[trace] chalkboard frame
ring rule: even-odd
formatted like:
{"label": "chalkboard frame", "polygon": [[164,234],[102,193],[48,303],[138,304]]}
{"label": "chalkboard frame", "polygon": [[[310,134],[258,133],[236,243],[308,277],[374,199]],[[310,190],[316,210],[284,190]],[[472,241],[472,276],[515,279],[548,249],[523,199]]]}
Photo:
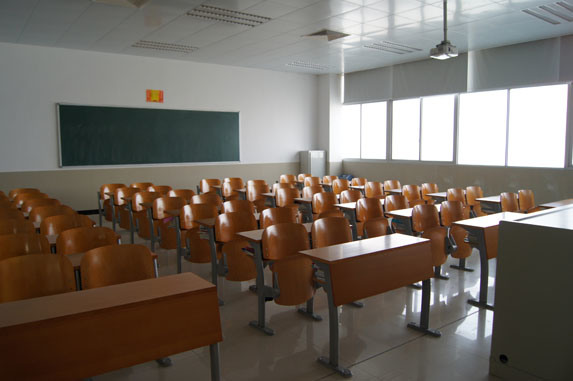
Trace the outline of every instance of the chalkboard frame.
{"label": "chalkboard frame", "polygon": [[[65,167],[72,167],[79,168],[83,167],[136,166],[189,165],[206,164],[213,163],[217,164],[230,163],[236,163],[241,161],[240,140],[241,120],[239,111],[226,111],[179,109],[129,106],[109,105],[92,105],[56,102],[57,133],[58,139],[58,164],[60,168]],[[132,162],[125,161],[117,162],[98,162],[74,163],[69,163],[69,154],[67,162],[65,154],[71,152],[74,148],[68,143],[63,142],[62,130],[66,133],[67,128],[69,132],[69,126],[62,127],[62,107],[67,108],[111,109],[109,111],[129,112],[132,110],[136,112],[152,114],[157,112],[162,113],[167,113],[174,112],[189,115],[201,115],[204,117],[213,117],[220,116],[225,117],[227,122],[233,124],[224,128],[232,128],[232,146],[229,147],[232,153],[228,154],[225,152],[225,156],[233,156],[219,159],[213,159],[211,154],[211,160],[184,159],[170,160],[159,160]],[[145,127],[156,131],[158,127],[149,125]],[[110,140],[116,136],[110,135],[105,137]],[[194,130],[198,130],[198,126],[193,126]],[[164,152],[169,147],[163,147]],[[129,128],[134,128],[134,126],[129,126]],[[194,131],[197,134],[201,132]],[[216,135],[218,133],[211,132]]]}

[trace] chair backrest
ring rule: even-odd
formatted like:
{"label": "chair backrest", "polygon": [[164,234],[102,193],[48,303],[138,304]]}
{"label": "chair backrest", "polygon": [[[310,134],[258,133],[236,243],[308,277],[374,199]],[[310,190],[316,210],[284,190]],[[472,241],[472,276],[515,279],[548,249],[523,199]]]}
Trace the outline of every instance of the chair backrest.
{"label": "chair backrest", "polygon": [[242,211],[247,212],[254,213],[255,209],[253,203],[247,200],[240,200],[236,199],[238,200],[230,200],[223,203],[223,207],[222,212],[225,213]]}
{"label": "chair backrest", "polygon": [[17,195],[23,193],[40,193],[40,190],[36,188],[17,188],[10,190],[10,191],[8,196],[10,200],[14,200]]}
{"label": "chair backrest", "polygon": [[181,208],[180,217],[181,228],[189,230],[190,229],[198,228],[199,224],[195,221],[203,219],[216,218],[219,214],[216,206],[212,204],[204,203],[206,204],[195,204],[185,205]]}
{"label": "chair backrest", "polygon": [[348,189],[343,191],[340,194],[340,203],[346,203],[355,202],[364,197],[361,191],[354,189]]}
{"label": "chair backrest", "polygon": [[0,219],[23,219],[25,218],[23,213],[19,210],[14,207],[9,207],[3,208],[5,207],[0,207]]}
{"label": "chair backrest", "polygon": [[125,184],[117,183],[112,183],[108,184],[103,184],[100,188],[100,199],[105,200],[109,199],[111,197],[106,193],[114,193],[117,188],[120,188],[125,187]]}
{"label": "chair backrest", "polygon": [[40,225],[40,233],[43,235],[58,235],[62,232],[66,230],[78,227],[91,227],[95,226],[95,222],[90,218],[87,215],[74,214],[70,215],[60,215],[50,216],[43,219]]}
{"label": "chair backrest", "polygon": [[172,187],[167,185],[152,185],[147,188],[147,191],[152,192],[156,192],[162,194],[160,195],[165,195],[170,191],[172,190]]}
{"label": "chair backrest", "polygon": [[392,194],[394,195],[388,195],[385,199],[385,203],[384,207],[386,212],[390,212],[390,211],[409,208],[409,204],[408,201],[404,195],[398,195]]}
{"label": "chair backrest", "polygon": [[122,188],[117,188],[114,193],[114,204],[118,206],[123,206],[128,204],[129,202],[124,199],[126,197],[133,197],[136,193],[140,191],[140,188],[132,187],[120,187]]}
{"label": "chair backrest", "polygon": [[288,183],[292,184],[296,183],[297,179],[297,178],[295,175],[291,174],[282,174],[281,176],[280,174],[279,182],[282,183]]}
{"label": "chair backrest", "polygon": [[358,221],[367,221],[371,219],[376,218],[384,217],[384,210],[380,199],[376,198],[362,198],[357,201],[356,206],[356,216]]}
{"label": "chair backrest", "polygon": [[383,184],[384,190],[387,191],[393,189],[399,189],[401,188],[401,184],[399,180],[385,180]]}
{"label": "chair backrest", "polygon": [[0,235],[0,261],[7,258],[21,255],[45,253],[50,253],[50,246],[46,237],[38,234],[32,233],[25,234],[24,232],[19,234]]}
{"label": "chair backrest", "polygon": [[367,180],[366,178],[358,177],[354,177],[352,180],[351,185],[354,186],[365,186],[367,182]]}
{"label": "chair backrest", "polygon": [[10,201],[6,198],[7,199],[0,199],[0,208],[5,209],[17,209],[15,205]]}
{"label": "chair backrest", "polygon": [[332,209],[330,210],[324,211],[318,214],[314,220],[316,221],[316,220],[328,217],[344,217],[344,213],[341,210],[337,209]]}
{"label": "chair backrest", "polygon": [[329,210],[338,209],[333,205],[338,203],[336,197],[336,195],[332,192],[320,192],[322,193],[317,193],[313,195],[312,206],[314,213],[320,214],[321,213]]}
{"label": "chair backrest", "polygon": [[427,202],[433,201],[432,197],[428,196],[427,195],[427,194],[440,192],[439,191],[439,189],[436,183],[424,183],[421,185],[421,189],[422,199],[426,201]]}
{"label": "chair backrest", "polygon": [[78,213],[70,207],[65,205],[49,205],[47,206],[39,206],[32,209],[29,215],[29,220],[36,223],[41,223],[43,219],[50,216],[66,214],[71,215]]}
{"label": "chair backrest", "polygon": [[192,203],[195,204],[202,204],[206,203],[209,204],[214,205],[218,208],[216,209],[219,210],[222,208],[223,202],[222,198],[216,193],[214,192],[205,192],[207,193],[203,193],[196,195],[195,194],[192,198]]}
{"label": "chair backrest", "polygon": [[305,178],[304,179],[304,186],[320,186],[321,181],[319,177],[314,176],[310,176]]}
{"label": "chair backrest", "polygon": [[276,196],[276,200],[277,206],[282,207],[290,206],[295,204],[294,199],[300,197],[300,191],[295,188],[283,188],[277,190]]}
{"label": "chair backrest", "polygon": [[535,207],[535,205],[534,194],[532,190],[528,189],[520,189],[522,190],[518,190],[518,194],[519,208],[524,211],[526,211]]}
{"label": "chair backrest", "polygon": [[318,248],[352,241],[352,234],[349,222],[345,217],[326,217],[314,221],[311,229],[312,243],[314,248]]}
{"label": "chair backrest", "polygon": [[453,222],[470,218],[469,207],[467,207],[460,201],[454,200],[456,201],[446,201],[441,203],[441,207],[440,212],[441,217],[442,225],[447,227],[451,226]]}
{"label": "chair backrest", "polygon": [[145,190],[151,186],[155,185],[151,182],[138,182],[130,184],[130,187],[137,188],[138,188],[141,190]]}
{"label": "chair backrest", "polygon": [[187,204],[191,203],[192,198],[195,194],[194,190],[188,189],[176,189],[174,190],[170,190],[167,194],[167,196],[172,197],[180,197],[184,199]]}
{"label": "chair backrest", "polygon": [[365,196],[368,198],[382,196],[384,195],[384,190],[383,185],[381,182],[377,181],[368,181],[365,186]]}
{"label": "chair backrest", "polygon": [[82,258],[80,266],[81,272],[82,289],[88,289],[148,279],[155,277],[153,261],[151,253],[147,247],[137,244],[125,244],[121,245],[111,245],[95,248],[86,252]]}
{"label": "chair backrest", "polygon": [[153,202],[153,206],[152,211],[153,215],[153,219],[162,220],[168,218],[173,217],[165,212],[167,210],[178,210],[182,208],[187,203],[185,199],[181,197],[175,197],[161,196],[163,197],[156,198]]}
{"label": "chair backrest", "polygon": [[463,188],[449,188],[446,193],[446,197],[447,201],[459,201],[466,205],[467,203],[465,195],[465,192]]}
{"label": "chair backrest", "polygon": [[247,187],[254,185],[267,185],[268,188],[268,185],[266,181],[267,180],[260,179],[252,179],[247,181]]}
{"label": "chair backrest", "polygon": [[410,205],[411,204],[412,204],[421,200],[422,200],[420,188],[418,185],[412,184],[407,184],[402,187],[402,193],[407,199]]}
{"label": "chair backrest", "polygon": [[379,217],[377,218],[368,219],[364,224],[363,230],[363,234],[365,238],[371,238],[380,236],[387,235],[389,231],[389,225],[388,220],[384,217]]}
{"label": "chair backrest", "polygon": [[323,182],[323,184],[329,184],[331,185],[335,179],[339,178],[338,177],[334,175],[325,175],[322,180]]}
{"label": "chair backrest", "polygon": [[336,178],[338,179],[333,180],[332,186],[333,188],[333,192],[338,195],[339,194],[343,191],[349,189],[350,183],[347,179],[340,178]]}
{"label": "chair backrest", "polygon": [[55,205],[59,205],[61,204],[59,200],[51,198],[37,198],[35,199],[31,199],[24,201],[21,207],[22,212],[29,213],[32,209],[33,208],[39,206]]}
{"label": "chair backrest", "polygon": [[228,197],[235,196],[238,194],[234,190],[239,189],[245,188],[245,185],[242,179],[243,178],[234,177],[230,177],[232,178],[225,178],[223,184],[223,193],[224,197]]}
{"label": "chair backrest", "polygon": [[279,189],[288,188],[295,188],[295,187],[294,183],[274,183],[272,186],[272,193],[276,194]]}
{"label": "chair backrest", "polygon": [[117,234],[110,228],[97,226],[98,227],[79,227],[66,230],[60,233],[56,242],[56,250],[58,254],[66,255],[80,253],[99,247],[109,245],[118,245],[119,235]]}
{"label": "chair backrest", "polygon": [[135,193],[132,197],[132,211],[137,212],[141,212],[146,210],[146,208],[140,204],[145,203],[151,203],[157,198],[161,197],[161,194],[157,192],[142,191]]}
{"label": "chair backrest", "polygon": [[483,191],[481,187],[479,186],[469,186],[467,187],[466,188],[466,196],[467,204],[473,206],[481,204],[475,199],[484,197],[483,196]]}
{"label": "chair backrest", "polygon": [[236,233],[244,231],[257,230],[257,221],[252,213],[244,212],[232,212],[230,213],[225,213],[221,214],[216,218],[215,227],[215,232],[216,240],[220,242],[228,242],[237,239]]}
{"label": "chair backrest", "polygon": [[202,179],[200,182],[200,187],[201,193],[205,193],[217,191],[215,190],[217,189],[212,187],[214,186],[221,186],[221,181],[218,179]]}
{"label": "chair backrest", "polygon": [[268,226],[263,233],[262,239],[263,257],[270,260],[280,260],[289,257],[299,255],[299,251],[310,249],[309,235],[305,227],[301,224],[289,222],[285,222]]}
{"label": "chair backrest", "polygon": [[0,303],[45,296],[74,291],[76,290],[74,271],[73,267],[68,258],[56,255],[38,254],[33,255],[27,255],[10,258],[0,261]]}
{"label": "chair backrest", "polygon": [[32,222],[24,219],[18,218],[11,219],[0,219],[0,235],[25,233],[26,234],[35,234],[36,230]]}
{"label": "chair backrest", "polygon": [[275,207],[277,208],[268,208],[262,211],[260,218],[261,228],[264,229],[270,226],[281,223],[297,223],[297,212],[295,209],[291,208]]}
{"label": "chair backrest", "polygon": [[305,198],[312,198],[315,193],[320,193],[325,191],[321,185],[313,185],[311,186],[305,186],[302,191],[302,197]]}
{"label": "chair backrest", "polygon": [[36,192],[32,192],[30,193],[21,193],[16,196],[13,202],[16,207],[21,208],[24,202],[34,199],[49,198],[48,194]]}
{"label": "chair backrest", "polygon": [[309,174],[302,173],[297,175],[297,180],[300,182],[304,182],[304,179],[308,177],[310,177],[313,175]]}
{"label": "chair backrest", "polygon": [[500,194],[501,204],[501,208],[503,212],[515,212],[519,211],[518,195],[516,193],[510,192],[504,192]]}
{"label": "chair backrest", "polygon": [[424,204],[413,206],[412,215],[412,226],[414,231],[418,232],[422,232],[431,228],[440,226],[439,214],[437,209],[434,205]]}
{"label": "chair backrest", "polygon": [[268,193],[269,191],[269,186],[265,183],[254,183],[252,184],[247,186],[247,199],[252,202],[263,200],[266,198],[261,194],[264,193]]}

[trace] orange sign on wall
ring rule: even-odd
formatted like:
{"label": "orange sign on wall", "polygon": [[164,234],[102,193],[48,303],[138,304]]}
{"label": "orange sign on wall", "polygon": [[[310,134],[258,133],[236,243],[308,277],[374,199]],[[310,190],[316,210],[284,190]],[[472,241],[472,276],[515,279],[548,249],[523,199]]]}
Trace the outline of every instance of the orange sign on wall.
{"label": "orange sign on wall", "polygon": [[163,90],[157,90],[147,89],[146,92],[146,102],[150,102],[163,103],[164,101],[164,94]]}

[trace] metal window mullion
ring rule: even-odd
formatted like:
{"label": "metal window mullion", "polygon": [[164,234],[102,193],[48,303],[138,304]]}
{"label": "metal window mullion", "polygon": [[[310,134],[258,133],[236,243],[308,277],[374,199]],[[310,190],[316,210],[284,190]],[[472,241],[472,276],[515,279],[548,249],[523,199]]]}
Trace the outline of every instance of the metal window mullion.
{"label": "metal window mullion", "polygon": [[419,101],[419,140],[418,138],[419,143],[418,156],[418,161],[422,160],[421,156],[422,150],[422,125],[423,105],[423,98],[420,98]]}
{"label": "metal window mullion", "polygon": [[505,90],[507,94],[506,101],[507,99],[506,120],[506,135],[505,154],[505,167],[508,167],[509,142],[509,128],[510,108],[510,89]]}
{"label": "metal window mullion", "polygon": [[392,137],[393,123],[392,119],[393,113],[393,100],[389,100],[387,103],[387,110],[386,137],[386,160],[392,160]]}
{"label": "metal window mullion", "polygon": [[363,137],[362,120],[362,108],[363,104],[360,104],[359,121],[360,139],[360,152],[359,156],[361,160],[363,158],[362,141]]}
{"label": "metal window mullion", "polygon": [[566,132],[565,141],[566,143],[564,159],[564,168],[573,167],[573,111],[573,84],[569,82],[568,87],[568,100],[566,124]]}
{"label": "metal window mullion", "polygon": [[451,161],[452,163],[457,165],[458,163],[458,133],[459,111],[459,94],[454,95],[454,117],[453,124],[454,122],[453,141],[452,140],[453,147],[453,156]]}

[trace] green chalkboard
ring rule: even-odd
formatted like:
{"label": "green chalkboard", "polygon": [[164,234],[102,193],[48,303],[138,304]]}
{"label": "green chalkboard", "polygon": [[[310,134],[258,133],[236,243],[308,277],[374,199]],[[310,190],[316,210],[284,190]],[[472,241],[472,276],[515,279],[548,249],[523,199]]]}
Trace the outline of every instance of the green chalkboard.
{"label": "green chalkboard", "polygon": [[239,112],[224,112],[114,107],[71,105],[58,104],[60,151],[60,166],[69,166],[140,164],[239,161]]}

